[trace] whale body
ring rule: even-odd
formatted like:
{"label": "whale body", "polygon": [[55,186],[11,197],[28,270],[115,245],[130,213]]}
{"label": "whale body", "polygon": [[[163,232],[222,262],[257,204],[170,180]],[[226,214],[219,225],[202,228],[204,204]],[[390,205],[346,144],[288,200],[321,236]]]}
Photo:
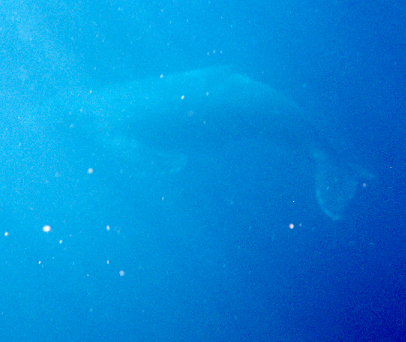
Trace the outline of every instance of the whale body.
{"label": "whale body", "polygon": [[75,97],[75,105],[70,108],[70,114],[79,117],[88,131],[92,131],[99,144],[122,158],[127,158],[143,169],[143,165],[153,165],[157,168],[166,169],[174,173],[181,171],[188,161],[188,156],[196,151],[208,151],[219,148],[228,142],[243,139],[260,139],[273,145],[280,145],[295,155],[299,153],[309,157],[309,168],[314,169],[315,195],[319,205],[324,214],[334,220],[340,219],[355,193],[362,176],[360,172],[335,151],[331,144],[314,129],[307,115],[292,101],[267,85],[234,71],[232,67],[216,67],[169,75],[162,75],[155,77],[107,87],[99,90],[92,90]]}

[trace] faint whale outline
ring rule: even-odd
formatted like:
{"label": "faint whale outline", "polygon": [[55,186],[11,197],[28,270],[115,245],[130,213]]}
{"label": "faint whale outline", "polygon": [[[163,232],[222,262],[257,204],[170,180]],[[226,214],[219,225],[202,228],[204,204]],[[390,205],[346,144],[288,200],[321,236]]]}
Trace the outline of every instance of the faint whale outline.
{"label": "faint whale outline", "polygon": [[315,161],[315,196],[323,213],[334,220],[340,219],[356,192],[359,182],[374,178],[371,174],[349,163],[332,147],[330,143],[315,130],[303,110],[285,96],[266,85],[237,72],[231,66],[220,66],[169,75],[164,75],[111,86],[98,90],[93,90],[75,97],[74,104],[69,100],[70,115],[76,116],[101,145],[124,158],[136,163],[141,171],[147,175],[152,165],[163,172],[174,173],[181,171],[187,161],[187,156],[196,149],[208,149],[220,146],[230,139],[237,139],[241,136],[250,136],[254,139],[258,136],[283,145],[289,149],[300,150]]}

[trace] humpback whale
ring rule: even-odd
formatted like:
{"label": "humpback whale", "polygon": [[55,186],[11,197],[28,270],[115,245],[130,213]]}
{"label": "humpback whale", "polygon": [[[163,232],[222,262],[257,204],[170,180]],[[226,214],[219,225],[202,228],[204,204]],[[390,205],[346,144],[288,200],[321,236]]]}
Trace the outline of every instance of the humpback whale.
{"label": "humpback whale", "polygon": [[174,173],[181,171],[187,162],[188,156],[196,151],[216,149],[230,141],[235,141],[242,138],[259,139],[282,145],[288,150],[308,156],[310,169],[314,170],[315,195],[322,212],[334,220],[340,219],[348,204],[353,197],[360,181],[365,174],[349,163],[332,147],[331,143],[314,128],[305,112],[292,101],[267,85],[234,71],[232,67],[216,67],[169,75],[162,75],[152,78],[111,86],[98,90],[91,90],[80,96],[75,96],[75,106],[70,107],[70,115],[79,119],[103,147],[136,164],[140,171],[152,167]]}

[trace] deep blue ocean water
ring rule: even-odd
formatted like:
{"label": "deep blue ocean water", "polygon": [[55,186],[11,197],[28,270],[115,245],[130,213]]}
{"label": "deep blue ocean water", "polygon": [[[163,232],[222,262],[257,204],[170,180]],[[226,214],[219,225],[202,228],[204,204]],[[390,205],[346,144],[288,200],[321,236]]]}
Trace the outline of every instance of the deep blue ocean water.
{"label": "deep blue ocean water", "polygon": [[[2,341],[406,341],[405,164],[406,99],[406,3],[390,1],[249,1],[62,1],[4,1],[0,5],[0,251],[0,328]],[[283,93],[306,111],[309,121],[349,163],[375,177],[359,187],[340,220],[332,220],[321,211],[315,196],[313,163],[301,160],[296,151],[265,144],[262,138],[241,136],[214,147],[190,149],[186,165],[146,151],[124,158],[119,150],[106,148],[99,140],[100,132],[85,113],[75,112],[78,95],[100,88],[109,89],[135,80],[226,65]],[[162,164],[152,165],[157,156],[162,157]],[[75,129],[85,122],[87,131]]]}

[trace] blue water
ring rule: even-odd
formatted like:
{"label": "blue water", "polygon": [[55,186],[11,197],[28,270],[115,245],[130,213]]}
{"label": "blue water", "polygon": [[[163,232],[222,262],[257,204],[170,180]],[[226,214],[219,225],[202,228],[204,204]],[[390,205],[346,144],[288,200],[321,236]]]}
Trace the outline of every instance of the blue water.
{"label": "blue water", "polygon": [[[122,1],[19,1],[5,0],[0,3],[0,161],[0,286],[0,340],[9,341],[406,341],[405,169],[406,4],[400,2],[324,1]],[[76,94],[140,79],[229,64],[246,75],[284,93],[308,113],[310,123],[353,163],[376,177],[360,187],[341,220],[333,221],[321,212],[316,200],[311,165],[296,169],[296,153],[282,155],[259,140],[245,137],[208,151],[196,150],[179,172],[168,172],[167,167],[140,166],[139,156],[125,160],[92,137],[100,132],[73,130],[87,119],[77,115],[65,125]],[[48,224],[52,231],[43,232]]]}

